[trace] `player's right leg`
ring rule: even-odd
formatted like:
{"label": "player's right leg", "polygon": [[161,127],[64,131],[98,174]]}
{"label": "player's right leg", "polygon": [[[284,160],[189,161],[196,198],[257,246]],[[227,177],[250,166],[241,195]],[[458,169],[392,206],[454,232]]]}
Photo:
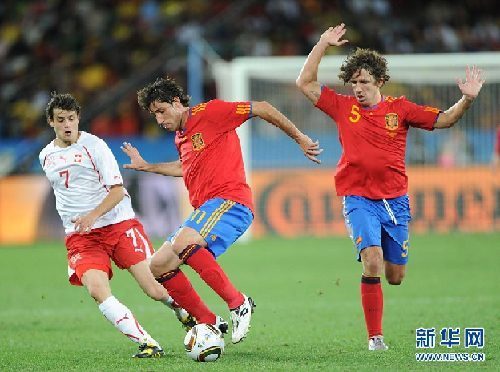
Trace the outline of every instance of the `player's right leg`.
{"label": "player's right leg", "polygon": [[383,340],[382,322],[383,314],[383,295],[381,283],[381,276],[384,264],[382,248],[378,246],[371,246],[363,249],[360,253],[363,266],[363,273],[361,281],[361,297],[369,341],[368,346],[369,350],[388,350]]}
{"label": "player's right leg", "polygon": [[[361,296],[361,300],[369,342],[369,350],[386,350],[385,344],[381,347],[383,343],[382,319],[383,317],[383,294],[380,280],[384,265],[383,254],[381,246],[381,225],[378,219],[377,213],[373,210],[372,201],[356,196],[348,196],[344,198],[344,215],[346,224],[351,238],[358,252],[358,260],[362,262],[363,266],[363,271],[360,288]],[[376,348],[372,345],[376,344]]]}
{"label": "player's right leg", "polygon": [[141,358],[158,357],[165,355],[158,342],[152,338],[149,334],[139,323],[135,318],[132,312],[112,295],[109,283],[108,274],[98,269],[88,269],[82,274],[81,281],[88,291],[91,297],[93,297],[99,305],[99,309],[108,321],[114,325],[117,329],[132,341],[139,344],[139,352],[133,356]]}

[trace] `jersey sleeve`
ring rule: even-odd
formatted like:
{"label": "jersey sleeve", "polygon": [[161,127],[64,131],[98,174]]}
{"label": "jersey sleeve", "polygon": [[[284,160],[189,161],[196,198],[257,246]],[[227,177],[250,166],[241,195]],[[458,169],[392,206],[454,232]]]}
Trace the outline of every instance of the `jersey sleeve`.
{"label": "jersey sleeve", "polygon": [[316,102],[316,107],[328,115],[333,118],[338,110],[339,104],[339,96],[336,92],[325,85],[321,85],[321,94],[317,103]]}
{"label": "jersey sleeve", "polygon": [[252,117],[252,109],[251,102],[247,101],[237,102],[230,102],[219,100],[212,100],[207,106],[205,116],[206,114],[208,119],[217,125],[217,131],[221,133],[236,129],[238,127],[247,120]]}
{"label": "jersey sleeve", "polygon": [[96,167],[98,171],[102,178],[103,183],[107,186],[118,185],[123,184],[123,180],[116,159],[108,146],[102,139],[98,139],[96,144],[95,151]]}
{"label": "jersey sleeve", "polygon": [[43,170],[45,159],[45,152],[43,149],[39,154],[39,161],[42,168]]}
{"label": "jersey sleeve", "polygon": [[406,120],[409,125],[413,127],[419,128],[430,131],[434,130],[434,125],[437,120],[438,116],[441,111],[435,107],[427,106],[422,106],[409,101],[405,99],[403,102],[405,108],[406,116]]}

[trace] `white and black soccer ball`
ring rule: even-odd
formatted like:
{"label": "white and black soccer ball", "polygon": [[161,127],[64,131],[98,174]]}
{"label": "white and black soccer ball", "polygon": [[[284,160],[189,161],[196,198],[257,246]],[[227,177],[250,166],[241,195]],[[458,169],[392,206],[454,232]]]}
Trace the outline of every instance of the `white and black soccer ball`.
{"label": "white and black soccer ball", "polygon": [[224,350],[224,342],[223,335],[219,329],[213,325],[209,324],[197,324],[185,335],[184,343],[187,355],[192,359],[199,362],[206,362],[215,361],[220,358]]}

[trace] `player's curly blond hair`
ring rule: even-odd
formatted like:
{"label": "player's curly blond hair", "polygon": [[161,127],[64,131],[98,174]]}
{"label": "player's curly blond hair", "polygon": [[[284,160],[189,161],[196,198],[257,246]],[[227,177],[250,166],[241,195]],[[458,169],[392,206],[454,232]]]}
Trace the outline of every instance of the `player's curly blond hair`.
{"label": "player's curly blond hair", "polygon": [[138,102],[141,108],[149,111],[151,103],[156,102],[154,101],[172,103],[175,97],[178,97],[183,106],[187,107],[189,106],[190,96],[185,94],[182,87],[176,83],[174,79],[168,77],[164,78],[159,78],[154,82],[146,86],[137,92],[138,98]]}
{"label": "player's curly blond hair", "polygon": [[349,82],[353,75],[363,68],[374,77],[377,82],[381,81],[384,83],[388,81],[390,77],[387,73],[388,68],[387,65],[387,60],[374,50],[368,49],[358,48],[347,57],[340,68],[340,73],[338,76],[345,84]]}

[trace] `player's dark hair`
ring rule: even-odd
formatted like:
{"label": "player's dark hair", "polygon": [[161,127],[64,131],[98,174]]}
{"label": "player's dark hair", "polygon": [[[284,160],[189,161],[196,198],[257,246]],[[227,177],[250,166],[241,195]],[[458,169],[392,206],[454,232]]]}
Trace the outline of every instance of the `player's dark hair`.
{"label": "player's dark hair", "polygon": [[156,102],[154,101],[172,103],[175,97],[179,98],[180,101],[183,106],[188,107],[189,105],[190,97],[184,93],[182,87],[177,84],[174,79],[168,77],[166,78],[159,78],[154,82],[148,85],[137,92],[138,98],[138,102],[141,108],[149,111],[151,103]]}
{"label": "player's dark hair", "polygon": [[338,76],[346,85],[350,80],[359,70],[364,69],[370,73],[374,77],[377,82],[381,81],[386,82],[391,78],[387,73],[388,68],[387,65],[387,60],[374,50],[368,49],[358,48],[347,57],[340,68],[340,73]]}
{"label": "player's dark hair", "polygon": [[54,109],[58,108],[59,109],[67,111],[72,111],[76,112],[79,117],[81,108],[77,100],[70,94],[59,94],[54,90],[51,94],[51,98],[47,104],[46,109],[45,109],[47,121],[52,121],[54,117]]}

